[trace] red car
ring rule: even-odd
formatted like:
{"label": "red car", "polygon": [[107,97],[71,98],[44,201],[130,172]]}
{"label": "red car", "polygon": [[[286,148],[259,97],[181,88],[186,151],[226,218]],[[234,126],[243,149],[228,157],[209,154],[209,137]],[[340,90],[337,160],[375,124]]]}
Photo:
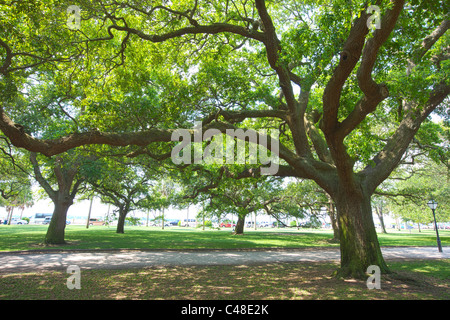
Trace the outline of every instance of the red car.
{"label": "red car", "polygon": [[235,227],[235,224],[233,223],[234,224],[230,223],[222,223],[221,222],[220,227]]}

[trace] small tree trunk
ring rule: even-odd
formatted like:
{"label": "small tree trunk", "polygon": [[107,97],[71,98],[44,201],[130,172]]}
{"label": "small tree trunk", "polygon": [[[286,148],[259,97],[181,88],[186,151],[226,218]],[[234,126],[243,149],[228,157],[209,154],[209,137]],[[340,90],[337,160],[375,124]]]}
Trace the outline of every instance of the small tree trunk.
{"label": "small tree trunk", "polygon": [[338,217],[340,236],[341,266],[336,275],[340,277],[350,277],[363,279],[367,277],[366,274],[367,268],[371,265],[377,265],[384,274],[390,272],[382,255],[373,221],[372,214],[371,204],[369,195],[341,194],[335,199]]}
{"label": "small tree trunk", "polygon": [[202,212],[202,229],[204,232],[205,228],[205,212]]}
{"label": "small tree trunk", "polygon": [[58,198],[53,201],[55,206],[53,214],[44,240],[45,244],[65,244],[65,231],[68,208],[72,205],[73,201],[69,196],[66,196],[60,193],[58,196]]}
{"label": "small tree trunk", "polygon": [[14,207],[10,206],[12,207],[9,207],[7,217],[7,225],[11,225],[11,222],[13,214]]}
{"label": "small tree trunk", "polygon": [[125,220],[127,212],[122,208],[119,208],[119,214],[117,226],[116,231],[116,233],[121,234],[125,233],[124,232],[124,228]]}
{"label": "small tree trunk", "polygon": [[329,215],[333,231],[333,237],[332,241],[339,241],[339,236],[340,238],[339,232],[339,228],[336,213],[334,204],[332,198],[327,194],[328,199]]}
{"label": "small tree trunk", "polygon": [[382,211],[382,207],[380,206],[381,207],[376,206],[375,209],[375,211],[379,219],[382,231],[382,233],[387,233],[384,222],[383,212]]}
{"label": "small tree trunk", "polygon": [[126,201],[125,203],[118,204],[117,206],[119,209],[119,216],[117,226],[116,233],[123,234],[124,232],[124,228],[126,217],[130,210],[130,202]]}
{"label": "small tree trunk", "polygon": [[236,225],[234,234],[238,235],[242,235],[244,232],[245,219],[245,215],[238,214],[238,220]]}
{"label": "small tree trunk", "polygon": [[89,228],[91,213],[92,209],[93,197],[91,197],[89,211],[88,210],[88,215],[86,223],[86,227],[87,229]]}
{"label": "small tree trunk", "polygon": [[398,218],[396,218],[396,222],[397,230],[400,231],[401,231],[401,228],[400,223]]}

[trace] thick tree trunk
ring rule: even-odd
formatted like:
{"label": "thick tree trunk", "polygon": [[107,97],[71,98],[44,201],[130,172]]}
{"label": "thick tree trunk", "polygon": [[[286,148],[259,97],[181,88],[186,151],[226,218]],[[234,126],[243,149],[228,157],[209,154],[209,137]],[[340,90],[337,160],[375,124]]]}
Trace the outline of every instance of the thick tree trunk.
{"label": "thick tree trunk", "polygon": [[368,194],[359,195],[355,193],[349,194],[341,192],[335,199],[337,209],[340,237],[341,266],[336,275],[339,277],[350,277],[363,279],[367,277],[366,273],[367,269],[370,265],[375,265],[379,267],[382,273],[388,273],[389,271],[381,252],[373,220],[370,197]]}
{"label": "thick tree trunk", "polygon": [[68,196],[62,195],[64,194],[59,194],[57,198],[58,199],[54,199],[54,210],[45,238],[45,244],[65,244],[65,230],[66,224],[67,214],[69,207],[73,204],[73,200]]}
{"label": "thick tree trunk", "polygon": [[235,227],[235,230],[234,234],[238,235],[242,235],[244,232],[245,219],[245,215],[240,215],[242,214],[238,215],[238,219],[237,223]]}

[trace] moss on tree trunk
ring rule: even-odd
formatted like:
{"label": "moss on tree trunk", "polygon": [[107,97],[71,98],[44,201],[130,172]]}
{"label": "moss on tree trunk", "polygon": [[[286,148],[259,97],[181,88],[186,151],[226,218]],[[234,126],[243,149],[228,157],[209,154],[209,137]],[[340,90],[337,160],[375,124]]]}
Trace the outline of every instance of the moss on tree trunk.
{"label": "moss on tree trunk", "polygon": [[338,214],[341,260],[341,265],[335,275],[347,278],[349,277],[363,279],[367,277],[366,272],[367,268],[371,265],[375,265],[379,267],[382,273],[390,273],[382,255],[373,220],[370,198],[367,194],[362,196],[354,194],[340,194],[335,200]]}

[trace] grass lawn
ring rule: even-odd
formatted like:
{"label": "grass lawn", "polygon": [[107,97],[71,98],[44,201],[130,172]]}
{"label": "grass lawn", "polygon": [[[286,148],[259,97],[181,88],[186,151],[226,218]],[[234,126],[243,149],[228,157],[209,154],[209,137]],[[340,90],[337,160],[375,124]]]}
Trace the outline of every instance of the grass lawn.
{"label": "grass lawn", "polygon": [[[48,226],[30,225],[20,226],[16,225],[10,226],[0,225],[0,251],[34,250],[41,249],[122,249],[126,248],[141,249],[222,249],[245,248],[274,248],[323,247],[337,247],[339,243],[331,242],[332,234],[331,230],[313,230],[281,229],[271,228],[256,230],[247,229],[245,234],[240,236],[232,235],[230,229],[214,230],[204,230],[199,229],[171,227],[164,230],[154,227],[125,227],[125,234],[116,234],[114,227],[98,226],[92,226],[88,229],[83,226],[68,225],[66,229],[66,245],[43,247],[42,243]],[[401,232],[393,230],[387,234],[378,234],[381,246],[436,246],[436,236],[434,230],[413,231]],[[440,229],[440,237],[443,246],[450,246],[450,231]]]}
{"label": "grass lawn", "polygon": [[158,267],[142,269],[114,270],[86,270],[81,272],[81,289],[69,290],[66,285],[68,275],[63,271],[58,271],[39,273],[0,274],[0,300],[52,300],[56,299],[71,300],[120,300],[124,299],[169,300],[339,300],[366,300],[381,299],[386,300],[417,299],[450,300],[450,260],[438,260],[440,261],[400,262],[390,264],[391,269],[396,273],[381,276],[381,289],[368,290],[365,281],[335,279],[331,275],[338,265],[330,263],[292,263],[244,266],[226,266]]}
{"label": "grass lawn", "polygon": [[[157,267],[141,269],[113,270],[82,270],[81,290],[68,290],[66,284],[68,274],[63,271],[52,271],[36,273],[2,273],[0,268],[0,300],[48,300],[61,299],[68,300],[87,299],[110,300],[120,299],[209,300],[276,300],[319,299],[323,300],[348,299],[450,299],[450,259],[428,261],[390,262],[389,265],[394,274],[382,275],[381,290],[368,290],[365,281],[335,279],[331,275],[338,265],[331,263],[293,263],[240,266],[199,266]],[[331,242],[333,232],[326,230],[267,229],[248,230],[241,236],[232,235],[230,229],[206,230],[174,227],[163,230],[153,227],[126,227],[125,234],[116,234],[114,227],[93,226],[87,229],[83,226],[68,225],[66,231],[67,245],[45,247],[41,245],[48,226],[6,226],[0,225],[0,251],[56,249],[193,249],[197,248],[212,249],[252,248],[338,247],[339,243]],[[381,246],[436,246],[436,236],[433,230],[402,232],[392,230],[387,234],[378,234]],[[450,231],[440,230],[442,246],[450,246]]]}

